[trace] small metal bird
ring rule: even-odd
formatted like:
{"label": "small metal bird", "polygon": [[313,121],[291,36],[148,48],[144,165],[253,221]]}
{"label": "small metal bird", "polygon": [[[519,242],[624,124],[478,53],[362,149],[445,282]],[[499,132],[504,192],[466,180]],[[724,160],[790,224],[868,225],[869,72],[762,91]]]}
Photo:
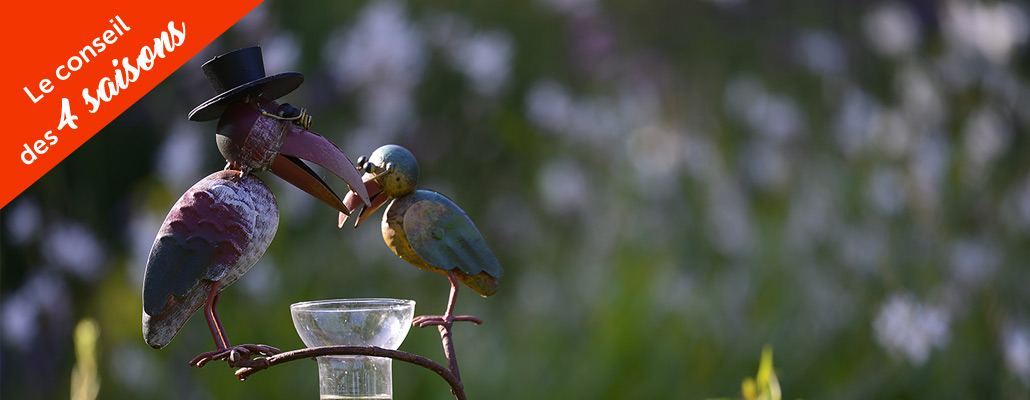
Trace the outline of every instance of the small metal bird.
{"label": "small metal bird", "polygon": [[210,360],[225,359],[231,364],[243,357],[275,354],[279,349],[264,345],[231,346],[216,310],[221,292],[252,267],[264,253],[275,234],[278,223],[277,203],[269,188],[251,172],[270,171],[343,213],[351,212],[329,186],[300,159],[305,159],[321,165],[341,178],[351,187],[352,204],[369,203],[367,191],[356,170],[340,149],[324,138],[306,130],[311,119],[305,111],[274,100],[299,86],[303,78],[298,72],[265,76],[260,48],[251,47],[224,54],[204,64],[202,68],[218,95],[197,107],[188,116],[195,121],[219,119],[216,138],[219,149],[228,162],[226,169],[208,176],[189,189],[173,206],[157,235],[148,260],[143,285],[143,332],[146,342],[155,349],[166,346],[191,316],[202,306],[217,349],[195,357],[189,364],[201,367]]}
{"label": "small metal bird", "polygon": [[[442,194],[428,190],[416,189],[419,171],[415,158],[407,149],[394,145],[387,145],[379,148],[368,157],[358,158],[358,165],[364,172],[363,178],[372,203],[363,208],[355,221],[355,228],[390,199],[394,199],[384,213],[382,224],[383,237],[388,247],[403,260],[421,269],[447,275],[451,288],[446,311],[443,316],[419,316],[412,323],[417,326],[449,325],[454,321],[470,321],[478,324],[482,322],[478,317],[453,315],[455,299],[458,291],[458,280],[483,296],[489,296],[497,291],[503,271],[500,264],[473,223],[459,207]],[[345,206],[356,208],[360,200],[349,193],[344,199]],[[340,213],[339,227],[347,221],[348,215]]]}

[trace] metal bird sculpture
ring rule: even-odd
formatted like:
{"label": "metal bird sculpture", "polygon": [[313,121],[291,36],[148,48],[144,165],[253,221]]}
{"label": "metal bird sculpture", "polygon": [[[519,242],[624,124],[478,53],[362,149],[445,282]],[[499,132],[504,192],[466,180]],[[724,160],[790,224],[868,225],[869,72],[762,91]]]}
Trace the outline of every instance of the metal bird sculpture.
{"label": "metal bird sculpture", "polygon": [[337,147],[324,138],[306,130],[311,119],[305,111],[274,101],[300,85],[304,76],[290,72],[265,77],[260,48],[252,47],[225,54],[205,63],[202,68],[218,95],[197,107],[188,116],[194,122],[219,118],[216,139],[219,149],[228,162],[225,170],[210,175],[191,187],[173,206],[158,233],[149,257],[144,278],[142,324],[145,341],[154,348],[162,348],[170,342],[189,318],[202,306],[216,346],[216,350],[198,355],[189,363],[199,367],[212,360],[226,360],[231,364],[243,357],[275,354],[279,349],[264,345],[231,345],[216,310],[221,292],[251,268],[264,253],[274,236],[278,225],[277,203],[271,191],[253,172],[270,171],[343,213],[351,212],[327,184],[300,159],[305,159],[320,164],[350,185],[353,204],[369,203],[367,191],[355,167]]}
{"label": "metal bird sculpture", "polygon": [[279,349],[261,345],[231,346],[216,312],[217,301],[221,292],[251,268],[263,254],[275,235],[278,223],[278,213],[276,201],[269,188],[258,178],[231,170],[223,170],[210,175],[191,187],[174,205],[165,220],[154,243],[145,272],[143,292],[143,331],[146,342],[156,348],[164,347],[172,340],[182,326],[200,307],[204,305],[206,319],[217,348],[214,352],[205,353],[191,361],[191,365],[202,365],[209,360],[229,357],[234,350],[244,356],[248,354],[275,354]]}
{"label": "metal bird sculpture", "polygon": [[[407,149],[395,145],[387,145],[379,148],[368,157],[358,158],[358,165],[364,172],[363,178],[372,203],[363,207],[355,222],[355,228],[390,199],[394,199],[383,214],[382,225],[383,237],[388,247],[400,258],[418,268],[446,275],[451,287],[445,314],[440,316],[419,316],[413,322],[415,326],[449,325],[454,321],[470,321],[478,324],[482,322],[479,318],[465,315],[457,316],[453,314],[459,281],[483,296],[489,296],[497,291],[503,271],[500,264],[473,223],[459,207],[442,194],[428,190],[416,189],[419,172],[416,160]],[[357,208],[360,199],[349,193],[343,202],[352,208]],[[340,213],[339,226],[343,226],[349,215]]]}

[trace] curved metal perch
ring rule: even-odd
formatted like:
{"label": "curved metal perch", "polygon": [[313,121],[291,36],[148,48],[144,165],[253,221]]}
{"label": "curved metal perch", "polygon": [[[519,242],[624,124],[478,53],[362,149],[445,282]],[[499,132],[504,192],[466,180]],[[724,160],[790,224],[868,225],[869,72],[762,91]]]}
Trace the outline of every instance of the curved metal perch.
{"label": "curved metal perch", "polygon": [[457,400],[466,400],[461,380],[445,367],[428,358],[399,350],[392,350],[374,346],[339,346],[324,346],[300,349],[281,353],[266,357],[261,357],[250,359],[235,360],[235,365],[243,366],[234,373],[241,381],[245,380],[251,375],[272,366],[300,359],[314,358],[321,356],[346,355],[359,355],[390,358],[414,364],[431,370],[441,376],[451,387],[451,391]]}

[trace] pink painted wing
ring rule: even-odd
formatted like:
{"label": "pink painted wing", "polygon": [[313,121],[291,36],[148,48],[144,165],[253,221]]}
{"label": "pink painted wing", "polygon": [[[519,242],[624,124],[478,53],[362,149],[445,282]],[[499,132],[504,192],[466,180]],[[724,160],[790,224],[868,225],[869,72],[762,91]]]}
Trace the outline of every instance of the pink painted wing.
{"label": "pink painted wing", "polygon": [[261,180],[250,175],[241,177],[238,171],[219,171],[203,179],[188,190],[173,206],[159,231],[151,251],[144,278],[143,292],[145,337],[151,346],[162,347],[170,341],[185,322],[203,304],[212,285],[217,284],[223,289],[252,267],[261,256],[274,236],[278,222],[277,205],[271,192]]}

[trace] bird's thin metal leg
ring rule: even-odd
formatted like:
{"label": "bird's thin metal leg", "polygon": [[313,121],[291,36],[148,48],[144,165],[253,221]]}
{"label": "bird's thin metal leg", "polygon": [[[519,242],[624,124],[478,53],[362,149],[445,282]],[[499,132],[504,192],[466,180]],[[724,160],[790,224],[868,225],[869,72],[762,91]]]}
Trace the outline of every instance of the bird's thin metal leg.
{"label": "bird's thin metal leg", "polygon": [[456,321],[464,321],[471,322],[477,325],[482,324],[482,320],[477,317],[469,315],[461,315],[455,316],[453,313],[459,288],[457,280],[452,271],[448,271],[447,277],[450,283],[450,292],[447,307],[444,315],[440,316],[419,316],[413,319],[412,326],[424,327],[434,325],[449,325]]}
{"label": "bird's thin metal leg", "polygon": [[270,355],[280,353],[279,349],[271,346],[256,344],[247,344],[236,346],[232,346],[229,341],[225,330],[217,313],[217,304],[220,297],[218,290],[219,283],[215,281],[205,304],[205,316],[216,345],[216,350],[200,354],[192,359],[188,364],[202,368],[207,362],[214,360],[227,360],[231,365],[243,357],[248,357],[252,355]]}
{"label": "bird's thin metal leg", "polygon": [[452,271],[447,274],[447,276],[451,286],[449,295],[448,302],[445,314],[445,318],[449,319],[453,318],[453,311],[456,299],[457,294],[459,290],[458,283]]}
{"label": "bird's thin metal leg", "polygon": [[222,350],[231,346],[216,311],[217,304],[220,297],[218,292],[219,282],[214,282],[205,305],[205,316],[218,350]]}

